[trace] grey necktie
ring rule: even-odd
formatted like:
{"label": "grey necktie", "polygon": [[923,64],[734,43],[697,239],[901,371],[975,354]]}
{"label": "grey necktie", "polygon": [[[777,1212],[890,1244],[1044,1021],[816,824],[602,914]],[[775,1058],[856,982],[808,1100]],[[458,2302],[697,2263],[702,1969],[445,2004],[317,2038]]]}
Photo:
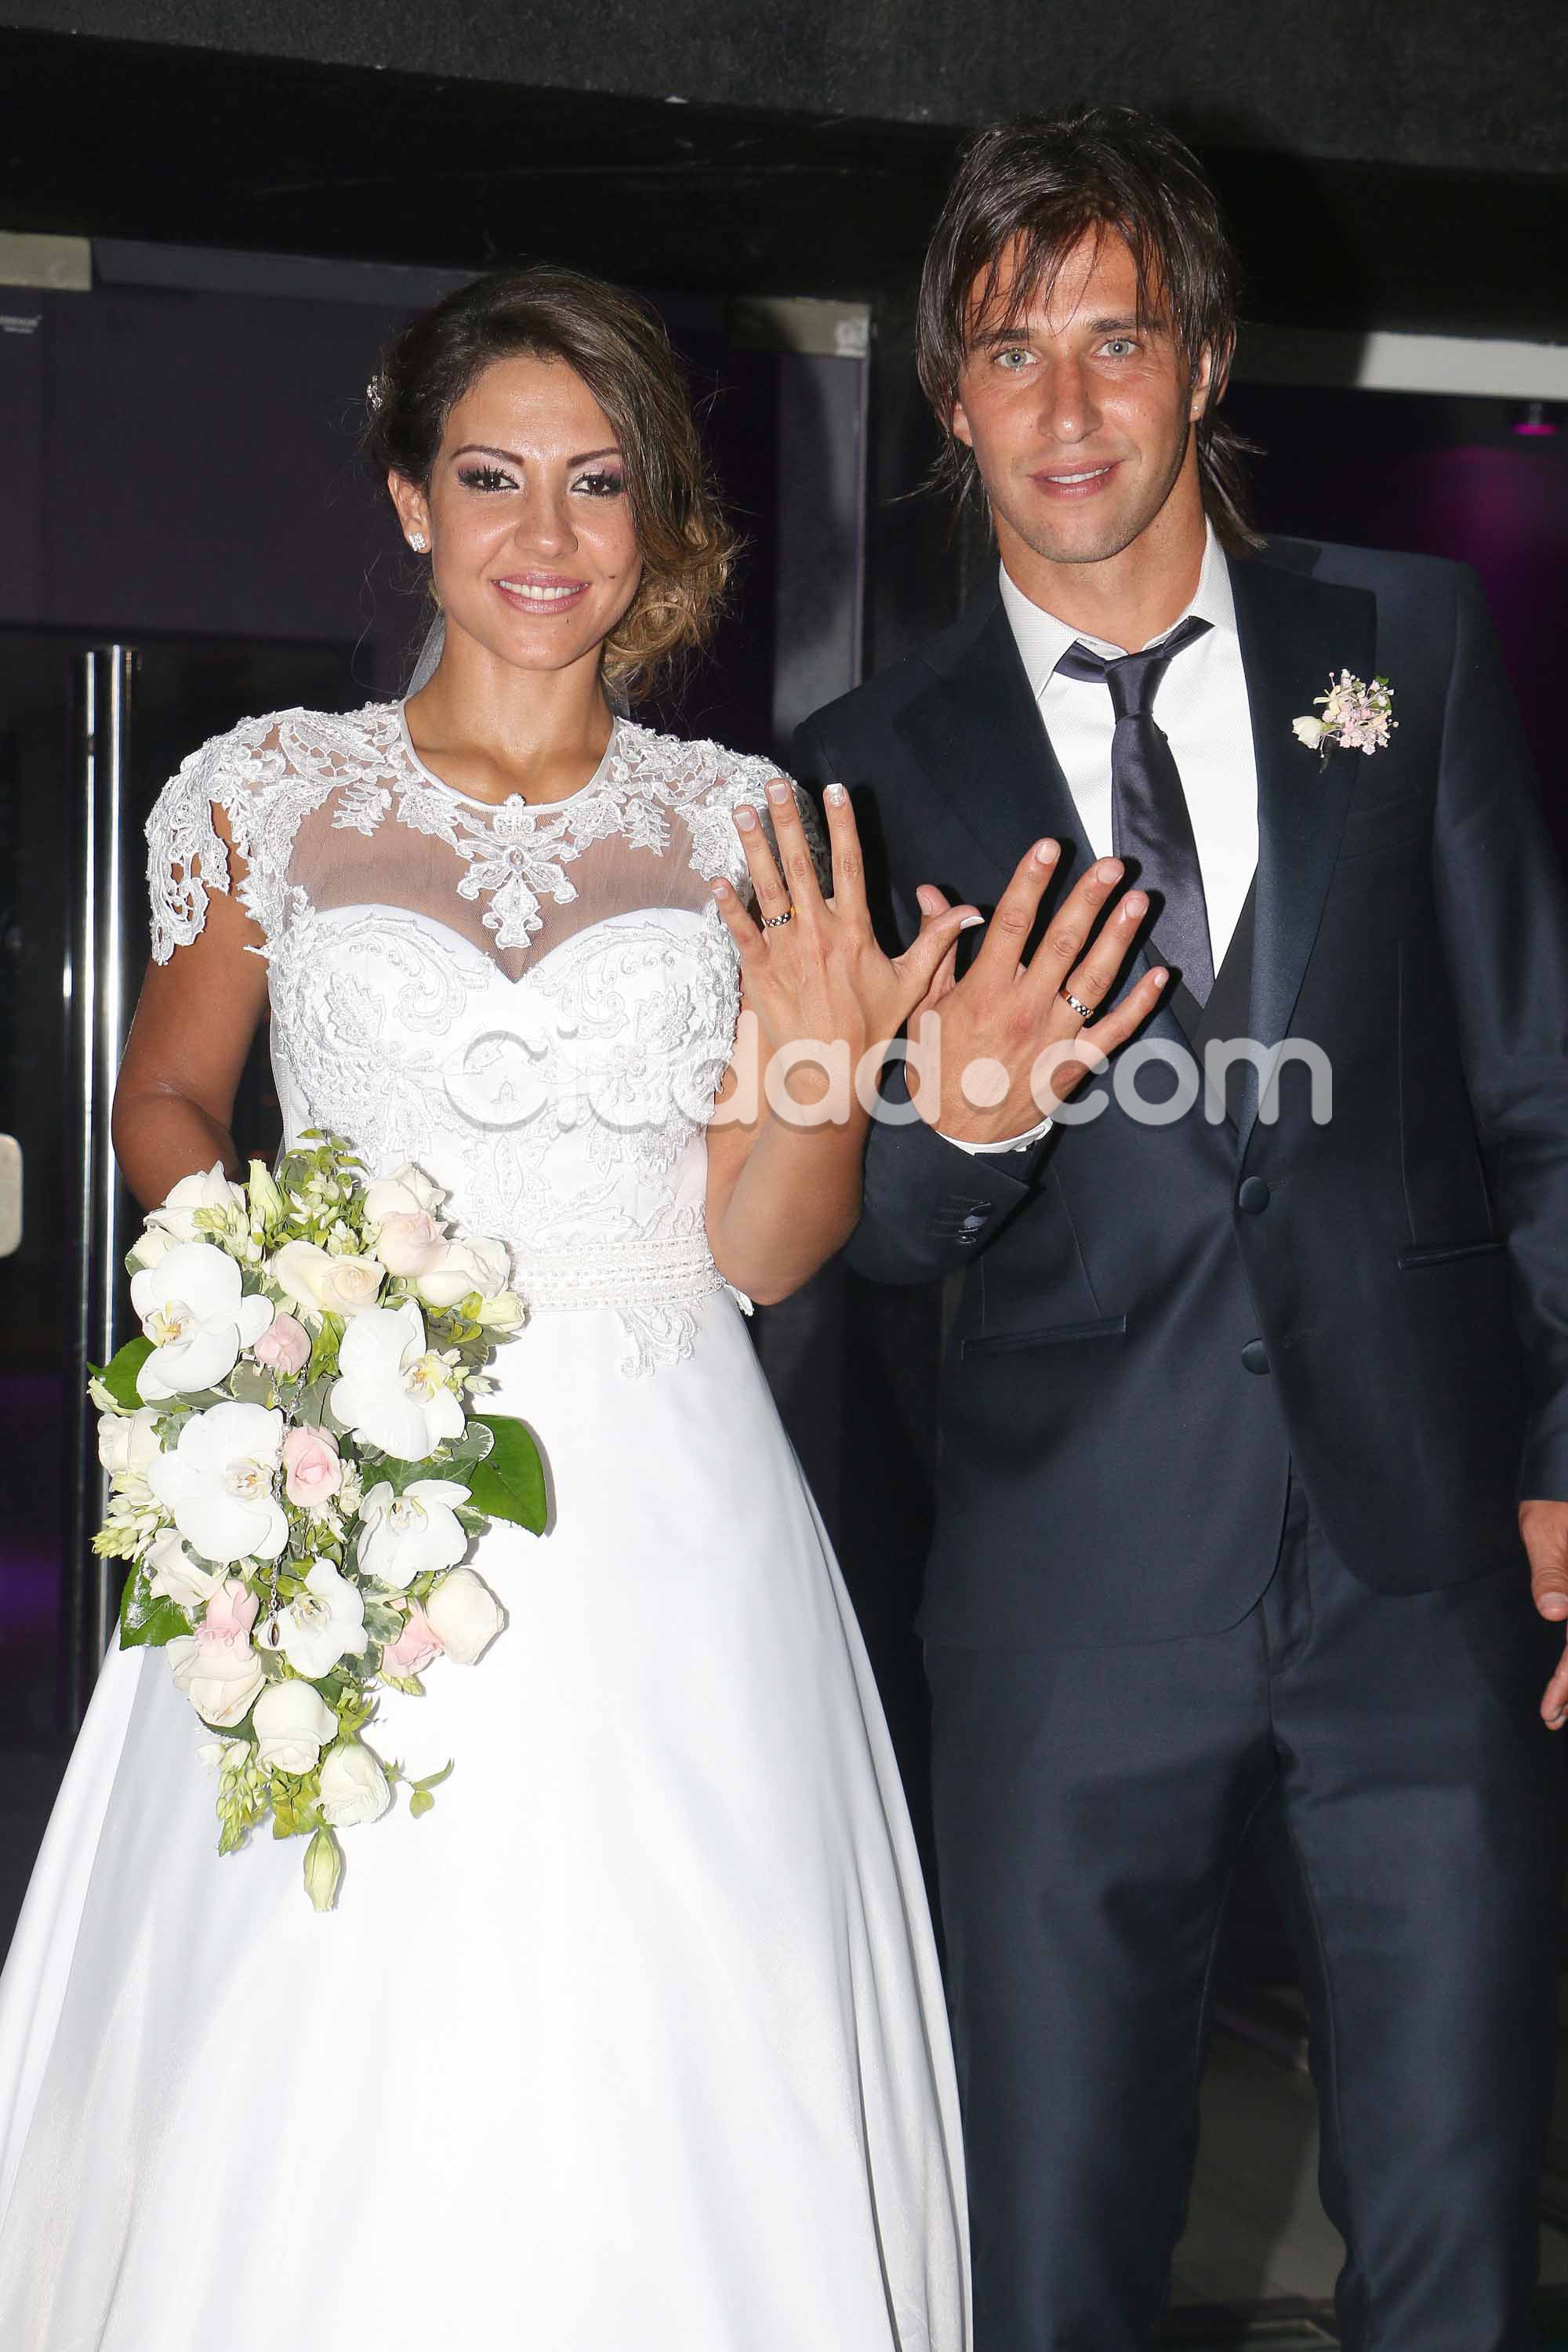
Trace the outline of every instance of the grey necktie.
{"label": "grey necktie", "polygon": [[1135,654],[1106,658],[1076,640],[1055,666],[1064,676],[1108,685],[1116,719],[1111,761],[1113,853],[1134,869],[1134,878],[1153,898],[1153,928],[1160,957],[1173,965],[1194,999],[1205,1003],[1215,977],[1205,898],[1188,807],[1170,744],[1152,717],[1152,703],[1166,667],[1180,651],[1210,628],[1209,622],[1189,615],[1161,644]]}

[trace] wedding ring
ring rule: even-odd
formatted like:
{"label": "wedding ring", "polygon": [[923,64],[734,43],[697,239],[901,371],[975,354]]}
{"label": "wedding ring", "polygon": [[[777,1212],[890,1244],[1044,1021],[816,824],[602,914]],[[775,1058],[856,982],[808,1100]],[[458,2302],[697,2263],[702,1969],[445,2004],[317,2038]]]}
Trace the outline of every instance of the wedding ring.
{"label": "wedding ring", "polygon": [[1060,997],[1068,1004],[1070,1009],[1086,1024],[1094,1018],[1094,1010],[1064,987],[1059,992]]}
{"label": "wedding ring", "polygon": [[774,928],[787,923],[793,919],[795,911],[792,904],[783,914],[763,919],[763,929]]}

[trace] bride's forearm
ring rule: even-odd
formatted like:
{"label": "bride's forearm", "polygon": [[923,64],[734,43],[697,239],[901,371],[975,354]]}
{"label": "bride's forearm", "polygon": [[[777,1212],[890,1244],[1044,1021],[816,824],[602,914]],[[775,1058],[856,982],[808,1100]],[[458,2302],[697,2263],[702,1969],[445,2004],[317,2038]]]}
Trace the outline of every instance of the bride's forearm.
{"label": "bride's forearm", "polygon": [[116,1156],[132,1192],[144,1210],[161,1203],[179,1179],[220,1162],[228,1176],[242,1177],[246,1168],[229,1130],[189,1097],[181,1095],[127,1091],[123,1087],[117,1093],[112,1112],[112,1138]]}
{"label": "bride's forearm", "polygon": [[715,1262],[726,1279],[760,1304],[774,1304],[797,1289],[846,1244],[858,1219],[867,1119],[858,1110],[851,1120],[808,1128],[768,1115],[724,1199],[710,1202],[709,1236]]}

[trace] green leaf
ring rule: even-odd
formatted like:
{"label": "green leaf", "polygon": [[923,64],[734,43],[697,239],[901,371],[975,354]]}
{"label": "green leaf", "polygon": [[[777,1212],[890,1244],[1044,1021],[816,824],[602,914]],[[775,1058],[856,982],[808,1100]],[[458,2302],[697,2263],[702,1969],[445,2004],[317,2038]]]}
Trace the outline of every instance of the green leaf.
{"label": "green leaf", "polygon": [[428,1790],[422,1788],[416,1788],[409,1799],[409,1811],[412,1818],[419,1818],[433,1810],[435,1800]]}
{"label": "green leaf", "polygon": [[313,1340],[311,1354],[306,1368],[306,1381],[312,1382],[325,1375],[337,1376],[339,1350],[345,1328],[345,1318],[331,1313],[322,1315],[321,1327]]}
{"label": "green leaf", "polygon": [[474,1415],[473,1419],[489,1431],[495,1444],[485,1459],[476,1464],[469,1482],[471,1506],[492,1517],[510,1521],[536,1534],[542,1533],[547,1518],[547,1501],[543,1471],[536,1444],[525,1424],[512,1416]]}
{"label": "green leaf", "polygon": [[229,1391],[237,1402],[256,1403],[268,1410],[275,1405],[277,1399],[274,1375],[265,1367],[241,1360],[235,1367],[228,1379]]}
{"label": "green leaf", "polygon": [[485,1421],[477,1416],[469,1416],[458,1436],[449,1442],[449,1453],[452,1463],[476,1463],[484,1459],[492,1452],[495,1441],[492,1430]]}
{"label": "green leaf", "polygon": [[150,1581],[144,1562],[138,1564],[127,1579],[121,1599],[119,1625],[120,1645],[123,1650],[140,1646],[163,1647],[173,1639],[190,1633],[191,1627],[185,1612],[165,1596],[153,1596],[148,1589]]}
{"label": "green leaf", "polygon": [[153,1344],[144,1336],[139,1335],[121,1346],[107,1367],[89,1366],[89,1370],[103,1383],[119,1405],[128,1410],[136,1410],[143,1402],[137,1386],[137,1380],[141,1368],[153,1351]]}

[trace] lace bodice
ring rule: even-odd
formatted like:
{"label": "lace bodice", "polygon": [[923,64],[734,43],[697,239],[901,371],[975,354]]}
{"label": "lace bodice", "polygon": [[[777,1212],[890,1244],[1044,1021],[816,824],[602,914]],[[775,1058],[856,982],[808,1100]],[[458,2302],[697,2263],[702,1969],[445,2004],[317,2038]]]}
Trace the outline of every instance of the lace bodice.
{"label": "lace bodice", "polygon": [[[447,786],[417,761],[398,703],[337,716],[296,710],[248,721],[190,756],[159,797],[147,824],[153,957],[161,962],[202,929],[210,890],[237,887],[268,958],[273,1064],[288,1136],[314,1126],[344,1134],[378,1173],[412,1159],[449,1192],[448,1210],[470,1231],[498,1234],[512,1252],[516,1285],[535,1309],[613,1305],[630,1336],[625,1369],[640,1371],[689,1349],[699,1298],[720,1285],[705,1240],[706,1124],[736,1035],[738,961],[710,894],[713,877],[749,888],[733,811],[744,801],[764,812],[769,763],[617,720],[601,766],[582,791],[554,804],[479,803]],[[221,809],[243,867],[234,876],[213,810]]]}

